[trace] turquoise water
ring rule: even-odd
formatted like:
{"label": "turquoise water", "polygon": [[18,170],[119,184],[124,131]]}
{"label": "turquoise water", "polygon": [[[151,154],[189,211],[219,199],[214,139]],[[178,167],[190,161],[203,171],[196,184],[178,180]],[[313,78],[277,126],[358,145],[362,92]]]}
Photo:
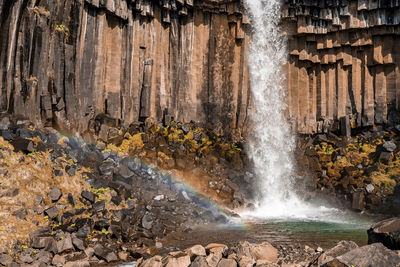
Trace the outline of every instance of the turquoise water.
{"label": "turquoise water", "polygon": [[357,214],[342,214],[342,216],[331,218],[327,221],[317,220],[253,220],[237,222],[229,225],[209,225],[198,227],[187,233],[174,233],[168,236],[163,242],[165,247],[170,247],[185,248],[192,245],[199,244],[206,245],[213,242],[222,243],[229,245],[233,245],[240,241],[246,240],[250,242],[261,242],[266,241],[276,245],[293,245],[297,244],[301,245],[318,246],[325,248],[331,247],[341,240],[351,240],[361,245],[367,244],[367,230],[378,218],[369,217]]}

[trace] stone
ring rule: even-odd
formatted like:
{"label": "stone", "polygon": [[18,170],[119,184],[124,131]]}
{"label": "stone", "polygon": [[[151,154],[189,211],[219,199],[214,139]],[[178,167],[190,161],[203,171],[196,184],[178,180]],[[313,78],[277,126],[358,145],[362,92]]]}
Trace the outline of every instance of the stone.
{"label": "stone", "polygon": [[45,210],[44,209],[44,213],[51,219],[53,219],[57,217],[57,216],[60,212],[60,210],[55,206],[49,208]]}
{"label": "stone", "polygon": [[24,138],[18,137],[9,142],[14,146],[14,151],[17,152],[31,153],[35,151],[34,145],[32,141]]}
{"label": "stone", "polygon": [[188,267],[191,263],[190,256],[185,253],[181,252],[180,252],[171,257],[171,255],[167,257],[166,262],[164,265],[164,267]]}
{"label": "stone", "polygon": [[341,118],[340,119],[340,125],[341,135],[347,137],[351,136],[351,128],[349,116],[345,116]]}
{"label": "stone", "polygon": [[93,209],[97,212],[101,212],[105,210],[105,201],[103,200],[99,201],[98,201],[93,204]]}
{"label": "stone", "polygon": [[379,242],[386,246],[388,248],[394,250],[400,250],[400,218],[393,218],[382,221],[375,224],[367,231],[368,235],[368,244]]}
{"label": "stone", "polygon": [[209,267],[209,266],[205,258],[206,257],[198,256],[198,258],[197,256],[191,264],[190,267]]}
{"label": "stone", "polygon": [[5,266],[9,266],[13,261],[12,257],[10,255],[6,254],[0,254],[0,264]]}
{"label": "stone", "polygon": [[70,176],[74,176],[76,172],[76,167],[72,165],[67,165],[65,168],[65,172]]}
{"label": "stone", "polygon": [[252,244],[246,241],[242,242],[240,242],[234,249],[239,259],[243,257],[241,256],[246,256],[255,260],[255,261],[260,260],[267,260],[274,263],[277,262],[278,258],[278,253],[277,249],[267,242],[264,242],[260,244]]}
{"label": "stone", "polygon": [[318,259],[318,266],[321,266],[333,260],[337,257],[346,253],[354,249],[358,248],[358,246],[355,242],[351,241],[340,241],[337,245],[321,254]]}
{"label": "stone", "polygon": [[206,251],[211,253],[220,252],[222,254],[226,254],[224,253],[228,250],[228,246],[224,245],[226,244],[210,243],[205,247]]}
{"label": "stone", "polygon": [[6,192],[5,196],[10,197],[14,197],[18,195],[19,193],[19,189],[17,188],[12,188],[10,189]]}
{"label": "stone", "polygon": [[155,256],[153,257],[148,259],[143,262],[138,263],[137,266],[138,267],[162,267],[163,265],[161,256]]}
{"label": "stone", "polygon": [[394,152],[396,149],[397,148],[395,143],[392,141],[387,141],[383,143],[383,148],[384,148],[386,152]]}
{"label": "stone", "polygon": [[366,187],[366,191],[369,193],[372,193],[374,190],[374,186],[372,184],[368,184]]}
{"label": "stone", "polygon": [[126,262],[128,259],[130,254],[128,252],[124,251],[120,251],[119,253],[118,251],[118,258],[122,261]]}
{"label": "stone", "polygon": [[27,212],[25,208],[21,208],[17,210],[12,213],[12,215],[22,220],[26,220]]}
{"label": "stone", "polygon": [[256,262],[255,261],[254,259],[246,256],[242,256],[239,260],[239,267],[250,267],[254,266]]}
{"label": "stone", "polygon": [[154,220],[153,216],[150,214],[145,214],[142,219],[141,223],[143,228],[148,229],[146,230],[150,230],[152,228]]}
{"label": "stone", "polygon": [[61,198],[62,194],[61,190],[59,188],[55,187],[51,189],[49,194],[50,198],[53,201],[51,202],[56,202]]}
{"label": "stone", "polygon": [[220,252],[213,252],[215,253],[210,253],[206,258],[206,260],[207,264],[211,267],[216,267],[221,259],[222,259],[222,253]]}
{"label": "stone", "polygon": [[90,267],[90,265],[89,261],[85,260],[82,260],[78,261],[68,262],[63,266],[68,267]]}
{"label": "stone", "polygon": [[106,159],[99,167],[99,170],[101,174],[107,176],[112,174],[115,167],[115,163],[114,160],[110,159]]}
{"label": "stone", "polygon": [[385,164],[388,164],[391,158],[392,154],[393,153],[387,152],[381,152],[379,156],[379,161]]}
{"label": "stone", "polygon": [[56,252],[58,251],[56,243],[54,239],[54,238],[48,236],[46,237],[34,237],[31,244],[32,248],[37,249],[42,249],[45,251],[49,251]]}
{"label": "stone", "polygon": [[195,245],[185,250],[185,252],[189,255],[192,260],[196,258],[198,256],[207,256],[206,251],[204,247],[200,245]]}
{"label": "stone", "polygon": [[61,240],[57,241],[57,249],[58,253],[69,252],[74,251],[74,247],[72,242],[72,238],[70,236],[66,236],[68,237],[65,237]]}
{"label": "stone", "polygon": [[86,191],[82,191],[81,196],[85,199],[89,201],[89,202],[93,204],[95,201],[97,196],[93,193],[85,190]]}
{"label": "stone", "polygon": [[100,258],[101,258],[107,261],[106,262],[110,263],[111,262],[118,261],[118,257],[117,256],[114,252],[107,248],[106,248],[100,244],[98,244],[94,246],[94,254]]}
{"label": "stone", "polygon": [[218,263],[217,267],[237,267],[237,262],[235,260],[231,259],[220,259],[222,260]]}
{"label": "stone", "polygon": [[64,266],[66,261],[65,257],[59,255],[55,255],[52,260],[52,264],[55,266]]}
{"label": "stone", "polygon": [[364,200],[364,192],[360,191],[355,191],[357,192],[353,192],[352,197],[353,195],[352,202],[352,207],[354,210],[358,210],[360,211],[364,210],[365,205]]}
{"label": "stone", "polygon": [[81,239],[76,237],[72,237],[72,243],[77,250],[81,250],[81,251],[85,250],[85,248],[84,241]]}
{"label": "stone", "polygon": [[337,257],[333,260],[323,265],[327,267],[339,266],[343,266],[337,264],[344,264],[344,266],[351,266],[364,267],[377,266],[394,267],[398,267],[400,260],[400,256],[394,251],[390,250],[380,243],[376,243],[369,245],[365,246],[354,249],[342,255]]}

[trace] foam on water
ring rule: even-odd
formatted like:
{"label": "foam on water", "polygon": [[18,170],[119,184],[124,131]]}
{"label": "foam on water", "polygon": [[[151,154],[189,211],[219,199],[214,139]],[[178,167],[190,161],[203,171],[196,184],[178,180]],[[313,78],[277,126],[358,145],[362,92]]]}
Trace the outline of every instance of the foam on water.
{"label": "foam on water", "polygon": [[287,56],[286,39],[281,33],[279,23],[281,12],[281,0],[246,0],[245,5],[253,30],[248,56],[250,72],[250,76],[254,105],[252,116],[254,127],[249,142],[249,154],[254,164],[254,169],[258,181],[256,190],[259,196],[256,210],[241,213],[242,216],[258,217],[262,218],[315,219],[327,218],[328,214],[331,218],[338,210],[303,202],[293,191],[293,180],[294,166],[292,157],[295,144],[295,139],[286,120],[285,113],[287,109],[285,90],[285,76],[281,68],[286,62]]}

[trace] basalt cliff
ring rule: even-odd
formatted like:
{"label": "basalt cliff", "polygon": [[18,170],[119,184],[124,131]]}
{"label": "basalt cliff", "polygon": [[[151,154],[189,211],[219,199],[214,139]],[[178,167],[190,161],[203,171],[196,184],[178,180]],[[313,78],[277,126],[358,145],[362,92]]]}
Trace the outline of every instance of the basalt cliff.
{"label": "basalt cliff", "polygon": [[[71,0],[61,1],[5,0],[0,2],[0,72],[0,111],[24,117],[44,126],[53,126],[63,130],[85,132],[99,132],[101,124],[115,125],[127,125],[152,117],[159,121],[206,122],[218,132],[238,136],[246,135],[252,104],[246,52],[251,38],[251,29],[242,1],[204,0],[167,0],[159,1],[137,0]],[[288,117],[294,129],[300,133],[313,133],[339,129],[341,120],[344,128],[399,122],[400,90],[400,2],[395,0],[379,1],[289,0],[283,6],[281,23],[283,33],[287,35],[289,44],[288,61],[285,67],[287,74]]]}

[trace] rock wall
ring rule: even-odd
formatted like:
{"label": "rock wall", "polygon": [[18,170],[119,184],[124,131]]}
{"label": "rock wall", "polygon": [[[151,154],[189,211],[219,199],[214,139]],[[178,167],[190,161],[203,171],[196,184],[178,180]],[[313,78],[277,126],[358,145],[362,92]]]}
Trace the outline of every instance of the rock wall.
{"label": "rock wall", "polygon": [[338,0],[309,0],[305,1],[287,0],[283,12],[283,20],[284,30],[288,36],[290,54],[287,66],[288,84],[289,112],[293,127],[300,133],[312,133],[338,129],[340,119],[348,117],[352,127],[367,126],[385,123],[400,123],[399,111],[400,103],[400,0],[360,0],[356,1]]}
{"label": "rock wall", "polygon": [[29,118],[39,124],[56,126],[62,129],[84,132],[93,128],[93,119],[102,118],[109,123],[127,125],[152,117],[160,121],[178,120],[183,122],[196,121],[209,122],[217,131],[240,135],[239,129],[245,128],[249,98],[248,70],[245,55],[248,44],[245,22],[242,18],[243,9],[239,1],[208,0],[204,1],[182,0],[151,1],[147,0],[68,0],[62,1],[40,0],[2,0],[0,4],[0,72],[2,76],[0,80],[0,110]]}
{"label": "rock wall", "polygon": [[[171,120],[208,122],[217,132],[238,136],[246,133],[251,104],[246,53],[251,30],[245,18],[242,0],[159,0],[70,0],[62,1],[40,0],[2,0],[0,4],[0,111],[23,116],[39,124],[55,126],[62,129],[83,132],[91,130],[96,119],[102,123],[128,125],[150,117],[167,122]],[[400,122],[399,108],[400,104],[400,2],[396,0],[381,0],[337,1],[330,0],[310,1],[286,0],[282,12],[282,28],[289,41],[289,59],[285,68],[287,72],[289,118],[294,129],[301,133],[312,133],[338,129],[341,118],[349,119],[353,127]]]}

